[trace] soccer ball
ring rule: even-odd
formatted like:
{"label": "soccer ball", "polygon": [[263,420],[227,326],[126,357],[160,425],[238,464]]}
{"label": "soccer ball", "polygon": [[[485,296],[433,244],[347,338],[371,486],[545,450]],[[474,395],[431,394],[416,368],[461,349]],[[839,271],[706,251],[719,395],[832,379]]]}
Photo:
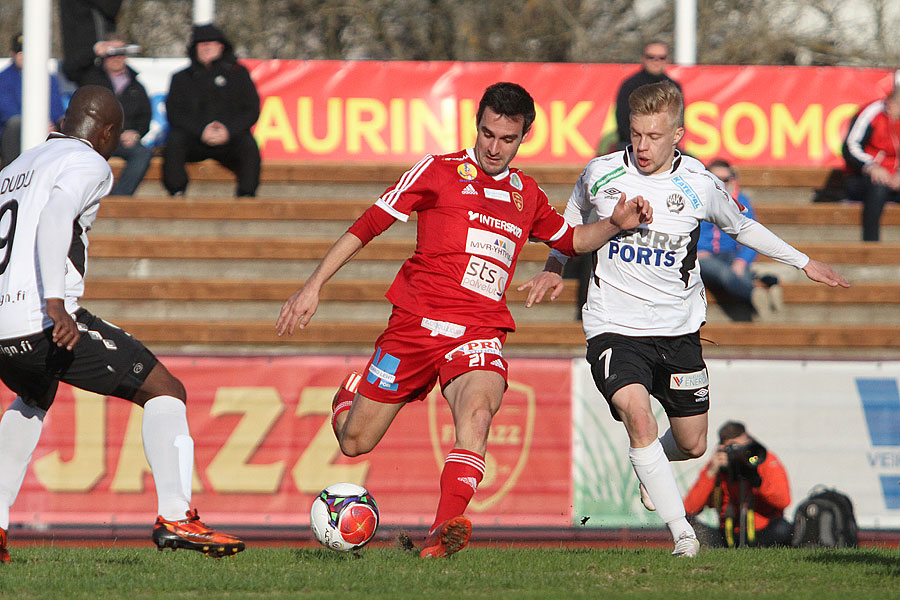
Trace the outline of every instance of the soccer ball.
{"label": "soccer ball", "polygon": [[337,483],[329,486],[320,492],[312,504],[310,512],[311,528],[318,541],[328,548],[338,551],[349,551],[362,547],[374,537],[379,521],[379,512],[374,497],[363,487],[350,483]]}

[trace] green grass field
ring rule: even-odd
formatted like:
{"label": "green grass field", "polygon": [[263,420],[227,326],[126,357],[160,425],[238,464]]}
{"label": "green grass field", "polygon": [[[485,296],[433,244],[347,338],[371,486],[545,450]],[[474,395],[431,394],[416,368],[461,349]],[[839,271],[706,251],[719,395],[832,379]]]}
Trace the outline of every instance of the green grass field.
{"label": "green grass field", "polygon": [[900,549],[870,548],[847,550],[707,550],[695,559],[672,558],[665,549],[622,549],[522,548],[512,544],[506,548],[471,548],[445,560],[422,560],[411,552],[395,548],[366,548],[356,553],[340,554],[321,548],[252,547],[234,558],[215,560],[191,551],[160,552],[151,547],[101,548],[22,545],[13,545],[13,563],[0,566],[0,597],[7,598],[302,598],[603,598],[680,598],[699,599],[766,598],[817,599],[900,598]]}

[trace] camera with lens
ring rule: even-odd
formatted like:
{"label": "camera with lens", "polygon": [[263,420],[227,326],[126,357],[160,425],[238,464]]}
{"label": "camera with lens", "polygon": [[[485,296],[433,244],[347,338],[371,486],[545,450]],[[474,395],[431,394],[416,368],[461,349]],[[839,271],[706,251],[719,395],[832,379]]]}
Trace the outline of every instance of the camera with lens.
{"label": "camera with lens", "polygon": [[723,448],[728,458],[727,464],[722,468],[729,480],[734,481],[748,481],[752,487],[759,487],[762,483],[757,467],[766,460],[766,448],[753,439],[750,443],[742,444],[731,444]]}

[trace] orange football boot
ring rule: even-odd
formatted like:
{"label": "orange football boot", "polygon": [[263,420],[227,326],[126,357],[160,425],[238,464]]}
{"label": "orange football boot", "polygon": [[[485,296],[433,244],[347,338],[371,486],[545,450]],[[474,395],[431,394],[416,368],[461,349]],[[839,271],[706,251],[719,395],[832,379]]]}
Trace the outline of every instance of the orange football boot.
{"label": "orange football boot", "polygon": [[422,558],[448,557],[466,547],[470,539],[472,528],[470,520],[466,517],[461,515],[449,519],[442,524],[433,532],[427,538],[420,554]]}
{"label": "orange football boot", "polygon": [[7,533],[5,529],[0,528],[0,562],[5,563],[10,563],[11,559],[10,554],[7,547]]}
{"label": "orange football boot", "polygon": [[158,515],[152,534],[152,538],[160,550],[167,548],[174,550],[181,548],[199,551],[209,556],[217,558],[233,555],[245,549],[245,543],[237,538],[229,535],[217,532],[200,521],[197,509],[186,511],[186,520],[170,521]]}

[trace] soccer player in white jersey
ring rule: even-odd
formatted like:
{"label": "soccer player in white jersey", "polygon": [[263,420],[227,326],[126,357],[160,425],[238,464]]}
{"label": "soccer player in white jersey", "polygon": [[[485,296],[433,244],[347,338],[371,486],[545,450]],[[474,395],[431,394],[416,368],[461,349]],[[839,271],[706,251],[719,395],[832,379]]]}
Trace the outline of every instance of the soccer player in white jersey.
{"label": "soccer player in white jersey", "polygon": [[77,304],[84,287],[88,231],[97,215],[100,200],[109,193],[114,180],[107,160],[117,146],[123,121],[122,109],[113,92],[101,86],[83,86],[73,96],[67,109],[61,133],[54,133],[43,143],[25,152],[0,172],[0,377],[17,396],[0,418],[0,562],[10,562],[7,540],[10,509],[18,493],[42,429],[43,420],[54,399],[60,381],[95,393],[123,398],[143,407],[142,438],[156,486],[159,510],[152,537],[158,548],[188,548],[214,556],[231,555],[244,549],[243,541],[205,526],[190,505],[194,445],[187,425],[184,387],[143,344],[120,329],[89,313]]}
{"label": "soccer player in white jersey", "polygon": [[[700,548],[693,530],[686,520],[683,503],[669,462],[701,457],[707,448],[708,374],[702,357],[699,330],[706,318],[706,300],[695,253],[701,220],[711,221],[742,244],[779,261],[803,270],[810,279],[831,286],[849,287],[847,282],[827,265],[806,256],[745,215],[723,186],[699,161],[681,154],[675,147],[683,136],[683,96],[672,83],[662,82],[638,87],[629,97],[631,145],[622,151],[591,160],[579,177],[564,213],[569,224],[589,222],[606,216],[620,194],[644,196],[653,207],[654,221],[617,235],[595,253],[596,263],[583,312],[583,325],[588,342],[587,356],[597,388],[610,404],[611,414],[625,425],[630,441],[629,457],[641,485],[642,502],[650,511],[655,509],[673,534],[675,555],[694,556]],[[562,290],[561,270],[566,257],[552,252],[542,273],[521,287],[531,288],[525,305],[540,301],[549,289],[554,300]],[[660,438],[650,401],[651,393],[663,405],[671,426]]]}

